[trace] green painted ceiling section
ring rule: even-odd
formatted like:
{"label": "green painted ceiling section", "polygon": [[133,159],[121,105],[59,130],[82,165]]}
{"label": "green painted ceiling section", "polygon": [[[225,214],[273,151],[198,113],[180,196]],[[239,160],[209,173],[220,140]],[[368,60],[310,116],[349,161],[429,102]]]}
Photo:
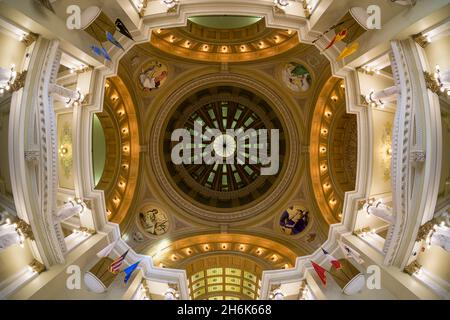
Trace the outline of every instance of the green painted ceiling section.
{"label": "green painted ceiling section", "polygon": [[106,142],[104,132],[99,119],[95,114],[93,118],[92,131],[92,156],[93,162],[94,182],[96,186],[100,180],[103,173],[105,164],[106,156]]}
{"label": "green painted ceiling section", "polygon": [[223,15],[225,16],[198,16],[190,17],[189,20],[195,23],[205,27],[220,29],[233,29],[242,28],[248,26],[257,22],[261,19],[261,17],[248,16],[229,16]]}

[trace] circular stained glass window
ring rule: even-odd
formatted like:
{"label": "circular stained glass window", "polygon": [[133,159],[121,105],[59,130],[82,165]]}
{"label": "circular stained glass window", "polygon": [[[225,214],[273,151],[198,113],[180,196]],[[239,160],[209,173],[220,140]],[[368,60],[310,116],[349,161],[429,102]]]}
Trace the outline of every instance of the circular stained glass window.
{"label": "circular stained glass window", "polygon": [[[274,111],[265,101],[249,91],[232,87],[216,87],[199,92],[188,98],[183,102],[172,116],[167,127],[164,148],[166,156],[166,164],[175,184],[185,193],[199,202],[207,205],[224,208],[229,208],[247,204],[266,193],[273,185],[280,172],[285,150],[285,141],[283,128]],[[183,129],[187,134],[183,139],[183,144],[180,148],[180,155],[183,159],[182,163],[175,164],[173,160],[173,150],[182,140],[172,141],[173,137],[172,133],[178,129]],[[263,168],[269,167],[276,161],[277,170],[273,174],[265,175],[261,174]]]}

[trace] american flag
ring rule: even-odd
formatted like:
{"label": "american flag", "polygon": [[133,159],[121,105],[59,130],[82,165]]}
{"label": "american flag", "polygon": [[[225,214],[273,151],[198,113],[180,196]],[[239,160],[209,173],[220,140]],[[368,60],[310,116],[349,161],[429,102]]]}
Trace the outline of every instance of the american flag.
{"label": "american flag", "polygon": [[117,273],[121,266],[128,252],[128,249],[125,253],[117,258],[112,262],[109,270],[113,273]]}

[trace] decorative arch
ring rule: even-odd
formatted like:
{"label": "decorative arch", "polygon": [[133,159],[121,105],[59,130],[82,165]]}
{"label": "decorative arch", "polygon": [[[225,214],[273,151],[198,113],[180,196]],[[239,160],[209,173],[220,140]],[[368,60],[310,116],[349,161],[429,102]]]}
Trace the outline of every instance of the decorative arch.
{"label": "decorative arch", "polygon": [[104,109],[98,116],[105,132],[106,146],[106,159],[105,168],[101,178],[96,188],[105,191],[106,211],[109,220],[119,224],[124,220],[133,200],[138,182],[139,174],[139,131],[135,107],[133,101],[129,92],[122,80],[118,77],[108,78],[105,84],[105,90]]}
{"label": "decorative arch", "polygon": [[346,113],[345,104],[345,82],[332,76],[324,85],[317,100],[312,121],[310,137],[310,172],[313,189],[316,201],[326,221],[331,224],[341,221],[343,209],[344,193],[351,190],[355,187],[356,171],[356,159],[357,145],[356,116]]}
{"label": "decorative arch", "polygon": [[271,239],[253,235],[232,233],[226,234],[214,234],[205,234],[186,237],[170,242],[162,240],[159,244],[152,246],[142,253],[152,256],[154,263],[160,267],[179,268],[184,268],[193,261],[200,257],[226,253],[246,256],[249,259],[253,259],[265,269],[284,269],[293,267],[298,254],[285,245]]}

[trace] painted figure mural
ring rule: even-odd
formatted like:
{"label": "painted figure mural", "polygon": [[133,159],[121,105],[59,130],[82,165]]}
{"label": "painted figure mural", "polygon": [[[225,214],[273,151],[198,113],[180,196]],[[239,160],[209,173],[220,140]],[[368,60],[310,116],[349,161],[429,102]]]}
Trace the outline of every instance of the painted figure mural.
{"label": "painted figure mural", "polygon": [[158,61],[152,61],[143,68],[142,69],[139,75],[139,81],[142,88],[144,92],[149,92],[160,87],[164,83],[166,79],[168,74],[166,66]]}
{"label": "painted figure mural", "polygon": [[304,92],[308,91],[312,83],[312,79],[310,73],[304,65],[294,62],[290,62],[285,65],[282,72],[282,76],[283,80],[288,87],[292,90],[298,92]]}
{"label": "painted figure mural", "polygon": [[303,231],[306,227],[309,221],[308,215],[309,213],[305,207],[300,206],[296,205],[297,206],[291,206],[281,214],[279,223],[283,232],[289,235],[294,235],[298,234]]}
{"label": "painted figure mural", "polygon": [[163,213],[157,209],[153,208],[148,210],[144,210],[139,213],[139,218],[141,225],[145,231],[153,235],[160,235],[166,233],[168,229],[169,223],[167,216]]}

